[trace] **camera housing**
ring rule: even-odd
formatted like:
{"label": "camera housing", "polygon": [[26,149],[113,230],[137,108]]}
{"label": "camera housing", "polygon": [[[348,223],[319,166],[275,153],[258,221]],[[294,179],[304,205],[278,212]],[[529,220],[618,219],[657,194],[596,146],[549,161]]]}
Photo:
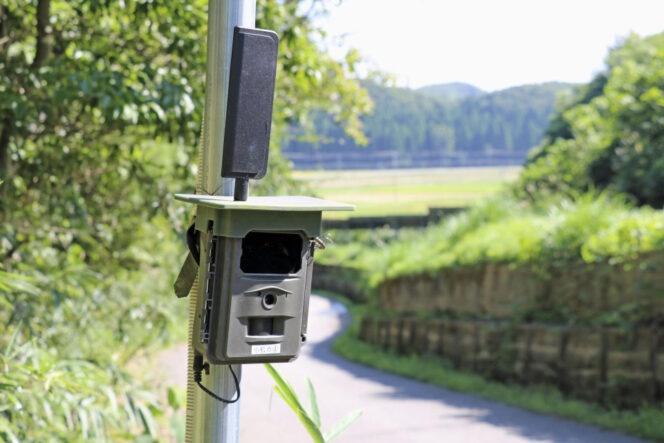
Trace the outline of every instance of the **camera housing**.
{"label": "camera housing", "polygon": [[326,210],[352,210],[354,206],[308,197],[251,197],[246,201],[236,201],[230,197],[177,194],[177,199],[197,204],[199,208],[195,228],[202,233],[198,281],[201,288],[197,302],[192,339],[194,348],[212,364],[286,362],[297,358],[302,342],[306,340],[308,311],[314,255],[314,239],[320,235],[322,212]]}

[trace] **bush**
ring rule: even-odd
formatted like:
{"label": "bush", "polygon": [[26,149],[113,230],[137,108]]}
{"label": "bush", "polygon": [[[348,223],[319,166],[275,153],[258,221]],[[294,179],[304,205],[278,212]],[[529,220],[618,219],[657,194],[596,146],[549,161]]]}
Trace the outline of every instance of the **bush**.
{"label": "bush", "polygon": [[55,438],[69,441],[85,439],[122,441],[141,434],[156,436],[152,416],[161,413],[159,401],[141,382],[141,377],[126,368],[133,357],[163,344],[170,326],[178,323],[174,304],[179,301],[171,296],[169,288],[179,255],[172,252],[180,247],[167,230],[168,224],[155,220],[149,227],[151,234],[122,255],[137,259],[143,255],[141,246],[158,244],[165,254],[161,259],[143,257],[133,270],[125,269],[115,261],[106,262],[102,273],[93,267],[80,245],[73,243],[64,248],[56,248],[49,239],[20,237],[20,243],[12,244],[10,234],[0,238],[0,253],[7,254],[6,247],[11,249],[11,271],[0,271],[0,323],[5,331],[0,337],[0,396],[5,399],[0,417],[0,439],[11,441],[49,441]]}
{"label": "bush", "polygon": [[570,195],[575,192],[584,192],[594,187],[598,189],[611,189],[633,196],[639,204],[661,208],[664,204],[664,160],[661,153],[664,140],[664,120],[660,118],[664,108],[664,32],[648,37],[629,36],[622,45],[612,50],[607,57],[607,71],[599,74],[591,83],[580,88],[572,101],[555,115],[545,141],[530,158],[521,177],[514,186],[514,192],[521,197],[528,197],[534,201],[544,196],[559,193]]}
{"label": "bush", "polygon": [[536,266],[553,264],[569,265],[584,261],[626,261],[646,252],[664,248],[664,214],[647,207],[635,208],[625,196],[591,192],[571,198],[553,198],[536,205],[525,205],[507,198],[495,198],[422,230],[403,230],[399,232],[379,231],[375,232],[333,233],[337,241],[319,256],[322,263],[353,267],[364,270],[367,274],[366,279],[370,287],[376,287],[383,279],[422,273],[433,273],[450,268],[478,266],[491,263],[503,263]]}

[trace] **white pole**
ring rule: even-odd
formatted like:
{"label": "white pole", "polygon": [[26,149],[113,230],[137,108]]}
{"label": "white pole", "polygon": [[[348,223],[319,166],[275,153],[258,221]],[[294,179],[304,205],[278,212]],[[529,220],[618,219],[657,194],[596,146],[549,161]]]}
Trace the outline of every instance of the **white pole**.
{"label": "white pole", "polygon": [[[206,87],[205,106],[203,120],[201,151],[199,164],[197,192],[204,194],[233,196],[233,180],[221,178],[223,146],[233,33],[235,26],[255,28],[255,10],[256,0],[209,0],[208,15]],[[239,441],[239,424],[240,402],[226,404],[214,399],[200,389],[193,380],[193,358],[192,337],[198,337],[197,331],[193,331],[194,320],[196,313],[196,300],[199,294],[197,281],[190,292],[187,400],[186,441],[193,443],[234,443]],[[202,384],[221,397],[231,399],[236,396],[236,388],[228,366],[224,365],[210,365],[210,374],[202,373]],[[235,372],[241,379],[241,365],[233,365]],[[201,241],[206,242],[206,235],[202,232]]]}

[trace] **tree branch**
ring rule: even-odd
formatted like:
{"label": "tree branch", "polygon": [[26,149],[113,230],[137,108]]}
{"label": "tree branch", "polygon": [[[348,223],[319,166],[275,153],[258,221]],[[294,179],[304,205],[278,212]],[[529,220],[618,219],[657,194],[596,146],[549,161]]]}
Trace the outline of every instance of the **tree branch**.
{"label": "tree branch", "polygon": [[37,6],[37,41],[35,57],[31,67],[36,69],[41,67],[50,54],[53,44],[53,30],[50,24],[50,0],[39,0]]}

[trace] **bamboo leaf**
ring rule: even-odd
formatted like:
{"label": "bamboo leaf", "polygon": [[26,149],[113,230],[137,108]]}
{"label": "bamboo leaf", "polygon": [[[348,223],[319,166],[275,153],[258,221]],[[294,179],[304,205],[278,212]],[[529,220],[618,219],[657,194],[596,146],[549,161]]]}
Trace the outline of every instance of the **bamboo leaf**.
{"label": "bamboo leaf", "polygon": [[139,415],[144,426],[146,430],[152,438],[156,438],[156,427],[153,416],[151,412],[148,408],[141,404],[138,407]]}
{"label": "bamboo leaf", "polygon": [[12,350],[15,344],[19,331],[20,328],[22,324],[22,320],[20,320],[16,326],[13,333],[11,338],[7,345],[7,346],[5,350],[5,355],[10,358],[12,357]]}
{"label": "bamboo leaf", "polygon": [[73,414],[69,405],[67,402],[63,402],[61,406],[65,420],[65,424],[68,430],[74,430],[75,426],[75,424],[73,418]]}
{"label": "bamboo leaf", "polygon": [[128,420],[135,424],[138,424],[134,406],[134,403],[131,397],[125,393],[124,396],[125,398],[125,402],[123,406]]}
{"label": "bamboo leaf", "polygon": [[81,433],[83,437],[88,438],[89,436],[89,423],[87,413],[88,412],[84,409],[82,408],[78,410],[78,414],[79,420],[81,427]]}
{"label": "bamboo leaf", "polygon": [[116,394],[110,386],[107,386],[104,390],[109,401],[110,402],[111,408],[112,413],[116,414],[118,409],[118,406]]}
{"label": "bamboo leaf", "polygon": [[13,431],[10,422],[5,419],[4,417],[0,416],[0,437],[3,433],[11,443],[19,443],[19,440],[16,435]]}
{"label": "bamboo leaf", "polygon": [[91,412],[91,417],[92,425],[94,436],[96,441],[101,441],[104,435],[103,420],[101,413],[98,408],[94,408]]}
{"label": "bamboo leaf", "polygon": [[44,413],[45,418],[51,423],[54,419],[53,411],[51,405],[49,401],[45,399],[42,400],[42,405]]}

